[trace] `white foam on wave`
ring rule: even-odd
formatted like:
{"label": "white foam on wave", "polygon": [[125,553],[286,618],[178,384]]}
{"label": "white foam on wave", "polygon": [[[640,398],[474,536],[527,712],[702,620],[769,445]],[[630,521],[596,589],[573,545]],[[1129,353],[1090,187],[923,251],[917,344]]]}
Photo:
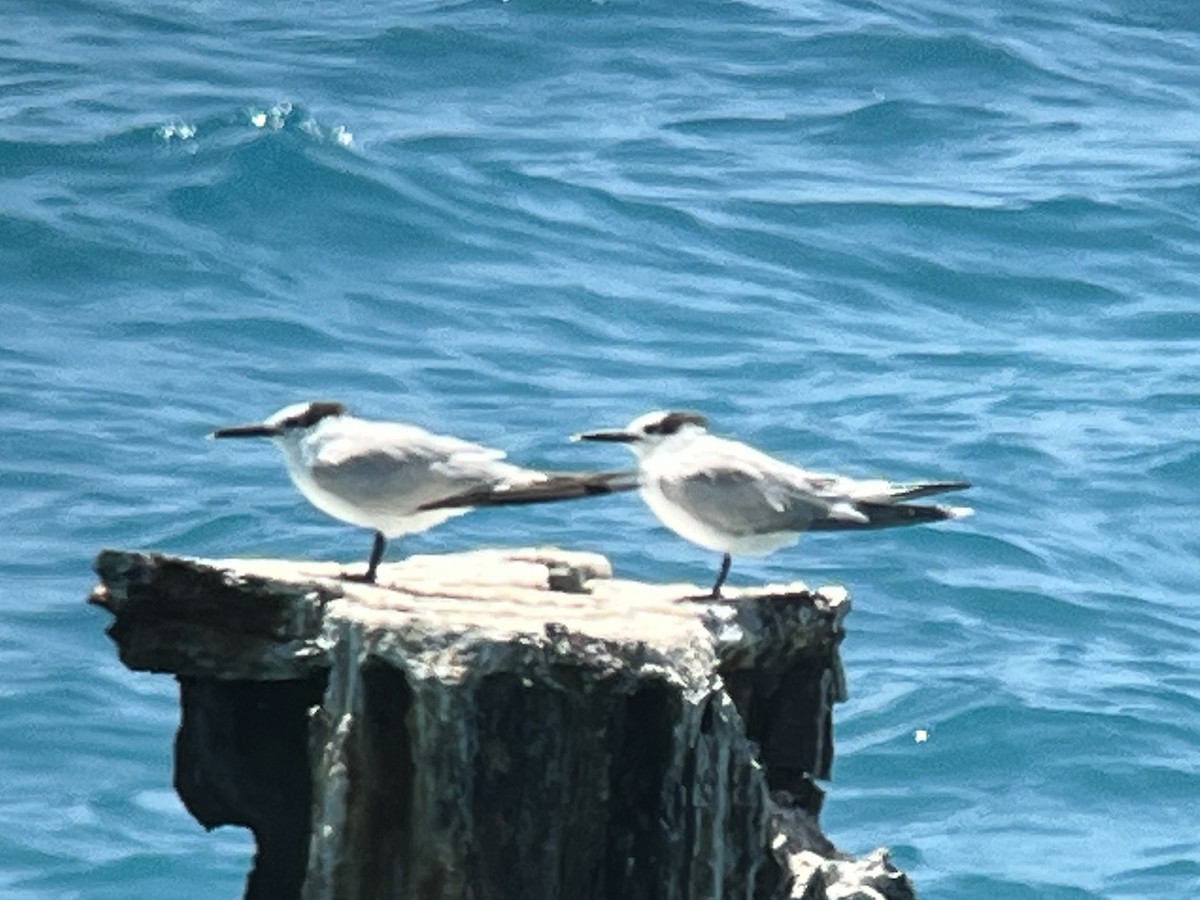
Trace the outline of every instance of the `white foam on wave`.
{"label": "white foam on wave", "polygon": [[246,113],[249,123],[255,128],[276,131],[286,128],[289,124],[293,124],[302,131],[320,141],[329,141],[345,148],[353,145],[353,135],[343,124],[330,127],[323,126],[310,116],[306,116],[293,123],[297,113],[293,104],[287,101],[282,101],[267,108],[247,108]]}

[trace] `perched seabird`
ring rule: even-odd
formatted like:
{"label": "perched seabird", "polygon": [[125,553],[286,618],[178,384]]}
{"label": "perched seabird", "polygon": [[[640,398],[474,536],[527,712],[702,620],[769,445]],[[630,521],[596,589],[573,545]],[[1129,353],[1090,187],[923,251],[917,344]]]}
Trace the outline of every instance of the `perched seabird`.
{"label": "perched seabird", "polygon": [[966,489],[971,485],[960,481],[899,484],[879,479],[862,480],[831,474],[806,471],[739,442],[709,434],[705,417],[694,412],[656,411],[637,417],[624,429],[593,431],[572,436],[574,440],[621,442],[629,446],[637,458],[641,497],[663,524],[683,538],[724,555],[710,597],[719,598],[734,555],[763,556],[796,542],[804,531],[859,530],[918,524],[963,517],[972,513],[969,508],[910,504],[905,502],[933,494]]}
{"label": "perched seabird", "polygon": [[523,468],[504,461],[504,452],[406,424],[353,417],[341,402],[317,401],[287,406],[260,423],[223,427],[210,433],[213,438],[268,438],[280,449],[292,482],[313,506],[337,519],[375,531],[365,574],[348,578],[373,583],[389,537],[422,532],[475,507],[559,501],[632,489],[637,486],[634,472],[552,473]]}

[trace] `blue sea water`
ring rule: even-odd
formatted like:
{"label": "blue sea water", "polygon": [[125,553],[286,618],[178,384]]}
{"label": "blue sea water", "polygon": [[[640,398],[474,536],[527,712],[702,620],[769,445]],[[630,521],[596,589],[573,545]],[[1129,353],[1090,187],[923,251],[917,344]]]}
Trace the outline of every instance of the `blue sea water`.
{"label": "blue sea water", "polygon": [[[886,843],[927,900],[1200,897],[1200,448],[1200,6],[1115,0],[1022,3],[589,0],[337,3],[206,0],[5,0],[0,52],[0,396],[4,465],[0,506],[0,897],[13,898],[239,897],[253,847],[244,831],[202,832],[171,792],[170,746],[178,714],[173,680],[123,670],[103,632],[108,616],[84,604],[93,553],[107,545],[193,554],[362,559],[369,536],[321,516],[296,497],[271,449],[205,442],[207,430],[318,396],[505,448],[520,461],[563,468],[625,464],[618,448],[569,445],[564,436],[666,406],[704,410],[718,429],[801,464],[862,475],[972,479],[976,517],[946,526],[862,535],[817,535],[764,560],[736,559],[731,584],[787,579],[845,584],[855,600],[844,649],[851,698],[836,711],[837,756],[822,821],[834,841],[855,853]],[[624,577],[709,581],[718,560],[666,532],[632,496],[584,504],[476,513],[405,543],[411,553],[536,542],[604,551]]]}

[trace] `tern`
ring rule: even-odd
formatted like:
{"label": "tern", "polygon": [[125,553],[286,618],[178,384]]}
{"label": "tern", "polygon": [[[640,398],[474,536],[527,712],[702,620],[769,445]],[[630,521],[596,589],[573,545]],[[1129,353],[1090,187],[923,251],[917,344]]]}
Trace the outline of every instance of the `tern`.
{"label": "tern", "polygon": [[898,484],[880,479],[863,480],[805,470],[777,459],[740,442],[709,434],[707,418],[695,412],[654,411],[635,418],[626,428],[574,434],[573,440],[623,442],[637,457],[640,495],[659,520],[676,534],[704,548],[722,553],[722,563],[709,597],[718,600],[734,555],[763,556],[795,543],[804,531],[862,530],[917,524],[964,517],[973,513],[969,508],[909,504],[904,502],[929,495],[966,489],[969,483],[957,481]]}
{"label": "tern", "polygon": [[504,461],[504,452],[407,424],[362,419],[350,415],[343,403],[318,401],[288,405],[260,423],[219,428],[209,435],[213,438],[269,438],[280,450],[293,484],[314,507],[337,519],[375,531],[365,575],[343,575],[348,579],[373,583],[389,538],[424,531],[475,507],[557,501],[633,489],[637,484],[634,472],[552,473],[523,468]]}

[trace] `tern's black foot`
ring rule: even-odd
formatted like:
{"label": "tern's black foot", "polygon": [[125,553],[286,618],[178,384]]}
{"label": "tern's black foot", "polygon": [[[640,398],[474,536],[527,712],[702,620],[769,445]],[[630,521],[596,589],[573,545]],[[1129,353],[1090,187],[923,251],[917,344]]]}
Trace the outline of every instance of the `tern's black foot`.
{"label": "tern's black foot", "polygon": [[372,548],[365,573],[359,574],[344,572],[339,576],[342,580],[375,585],[377,569],[386,548],[386,539],[382,533],[376,531],[373,540]]}
{"label": "tern's black foot", "polygon": [[715,582],[709,593],[701,595],[680,597],[676,602],[716,602],[722,600],[721,589],[728,575],[732,560],[730,554],[724,553],[722,559],[722,563]]}
{"label": "tern's black foot", "polygon": [[703,594],[686,596],[678,598],[673,602],[677,603],[703,603],[718,602],[724,599],[720,593],[714,593],[711,592]]}

